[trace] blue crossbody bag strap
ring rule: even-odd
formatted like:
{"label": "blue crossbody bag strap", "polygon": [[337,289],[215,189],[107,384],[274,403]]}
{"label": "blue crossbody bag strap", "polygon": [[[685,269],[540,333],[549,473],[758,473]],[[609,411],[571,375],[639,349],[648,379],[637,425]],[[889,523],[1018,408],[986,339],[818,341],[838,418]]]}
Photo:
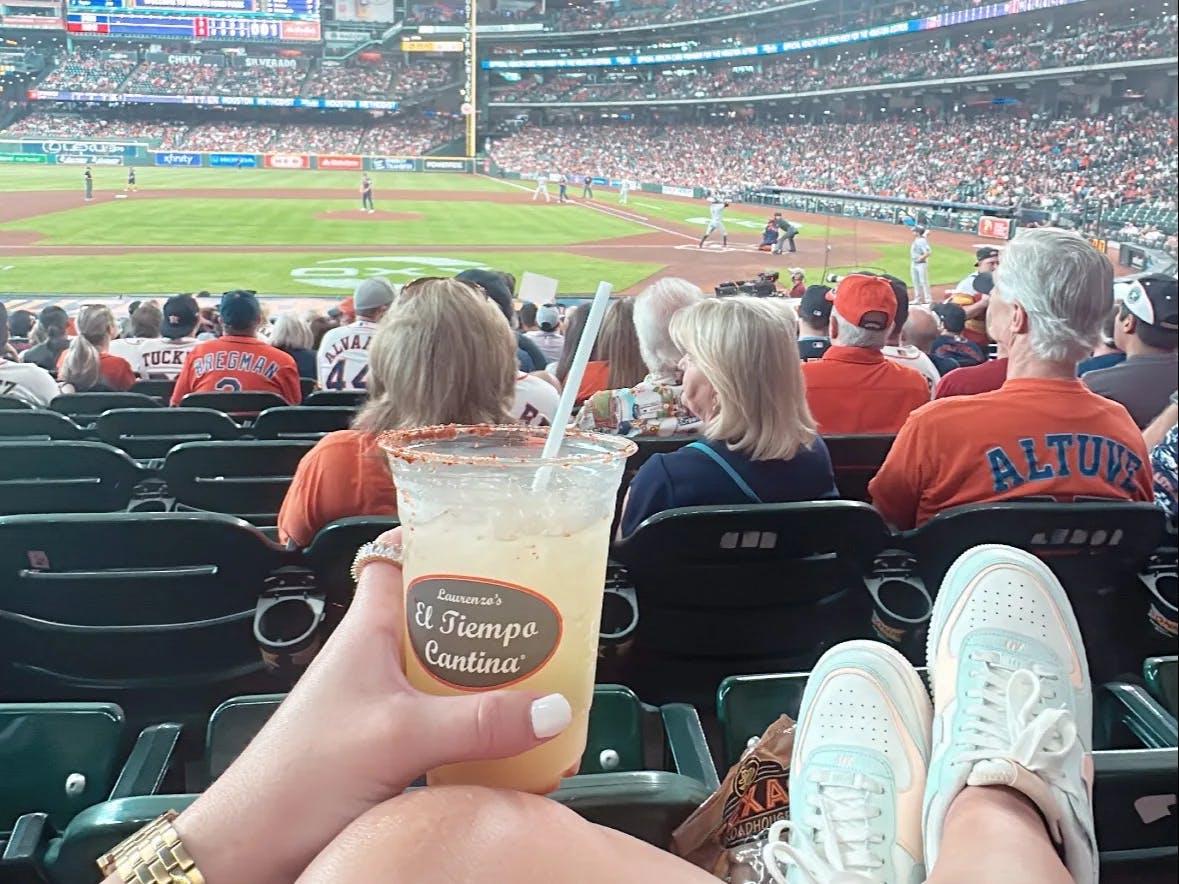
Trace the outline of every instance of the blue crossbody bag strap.
{"label": "blue crossbody bag strap", "polygon": [[741,492],[753,503],[763,503],[748,484],[726,460],[714,450],[704,443],[698,441],[689,443],[686,447],[701,451],[721,467]]}

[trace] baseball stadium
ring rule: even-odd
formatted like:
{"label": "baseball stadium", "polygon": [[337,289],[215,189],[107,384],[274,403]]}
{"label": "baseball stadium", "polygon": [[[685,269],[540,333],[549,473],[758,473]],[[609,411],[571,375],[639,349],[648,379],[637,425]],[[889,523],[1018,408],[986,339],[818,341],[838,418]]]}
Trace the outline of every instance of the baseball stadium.
{"label": "baseball stadium", "polygon": [[1179,878],[1179,552],[1179,14],[1164,0],[0,0],[0,884],[330,884],[365,881],[441,884],[1162,884]]}

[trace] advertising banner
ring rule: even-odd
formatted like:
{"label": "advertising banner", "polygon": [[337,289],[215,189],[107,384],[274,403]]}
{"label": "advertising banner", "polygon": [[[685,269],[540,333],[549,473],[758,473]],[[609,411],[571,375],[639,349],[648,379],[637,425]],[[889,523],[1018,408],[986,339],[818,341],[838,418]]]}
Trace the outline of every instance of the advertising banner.
{"label": "advertising banner", "polygon": [[452,171],[465,172],[469,170],[469,165],[468,161],[461,159],[436,159],[426,158],[423,162],[423,168],[427,171]]}
{"label": "advertising banner", "polygon": [[111,166],[119,166],[123,164],[123,157],[101,156],[87,156],[60,154],[55,157],[56,164],[71,165],[88,165]]}
{"label": "advertising banner", "polygon": [[390,23],[396,20],[393,0],[335,0],[335,17],[338,22],[381,22]]}
{"label": "advertising banner", "polygon": [[209,155],[209,162],[210,166],[217,167],[256,168],[258,165],[258,155],[241,153],[213,153]]}
{"label": "advertising banner", "polygon": [[197,167],[202,165],[202,158],[199,153],[183,152],[155,152],[153,156],[154,165],[170,167]]}
{"label": "advertising banner", "polygon": [[694,190],[691,188],[677,186],[661,185],[661,191],[663,194],[690,198],[694,196]]}
{"label": "advertising banner", "polygon": [[363,169],[363,159],[359,156],[323,155],[316,156],[316,168],[323,170],[338,170],[357,171]]}
{"label": "advertising banner", "polygon": [[42,154],[24,154],[0,153],[0,164],[47,164],[49,161],[49,157]]}
{"label": "advertising banner", "polygon": [[1012,220],[1008,218],[1001,218],[990,216],[984,216],[979,219],[977,231],[978,235],[985,237],[1006,240],[1010,238],[1012,231]]}
{"label": "advertising banner", "polygon": [[307,154],[266,154],[263,158],[263,164],[265,168],[290,170],[310,168],[310,158]]}
{"label": "advertising banner", "polygon": [[21,153],[39,153],[51,155],[69,154],[73,155],[101,157],[119,156],[129,160],[136,159],[142,148],[140,144],[124,142],[47,140],[45,141],[10,141],[3,144],[15,153],[18,148]]}
{"label": "advertising banner", "polygon": [[416,170],[415,161],[411,159],[390,157],[372,157],[370,160],[370,168],[374,171],[394,171],[411,172]]}

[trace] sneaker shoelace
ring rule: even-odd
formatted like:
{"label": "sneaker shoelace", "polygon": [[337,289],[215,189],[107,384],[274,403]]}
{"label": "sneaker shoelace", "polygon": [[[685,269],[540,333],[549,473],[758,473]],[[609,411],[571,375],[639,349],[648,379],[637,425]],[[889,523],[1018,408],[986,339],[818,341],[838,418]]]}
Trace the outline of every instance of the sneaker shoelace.
{"label": "sneaker shoelace", "polygon": [[[886,789],[873,778],[860,773],[833,771],[822,771],[811,777],[815,787],[809,798],[810,807],[803,819],[776,822],[770,829],[768,842],[763,851],[763,860],[773,880],[779,884],[787,883],[785,866],[794,866],[800,871],[804,884],[880,884],[879,872],[886,864],[880,853],[885,836],[873,831],[870,821],[881,815],[881,809],[873,803]],[[781,839],[783,833],[791,833],[793,844]]]}
{"label": "sneaker shoelace", "polygon": [[1078,764],[1075,754],[1081,751],[1075,720],[1068,709],[1048,705],[1057,697],[1053,687],[1059,680],[1059,674],[1037,663],[1030,669],[1010,667],[995,652],[971,653],[971,661],[982,667],[973,673],[983,677],[982,687],[968,692],[962,738],[966,746],[954,761],[986,766],[995,764],[1012,763],[1036,775],[1049,785],[1063,792],[1072,802],[1084,803],[1086,798],[1077,788],[1079,781],[1066,775],[1067,770]]}

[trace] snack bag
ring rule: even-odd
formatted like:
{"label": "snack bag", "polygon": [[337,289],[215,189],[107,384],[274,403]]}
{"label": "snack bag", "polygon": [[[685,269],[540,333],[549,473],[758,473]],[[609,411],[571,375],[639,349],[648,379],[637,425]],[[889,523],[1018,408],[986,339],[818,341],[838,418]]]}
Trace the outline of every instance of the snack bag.
{"label": "snack bag", "polygon": [[672,852],[707,871],[728,884],[772,884],[772,879],[765,869],[761,854],[766,843],[769,829],[775,822],[789,818],[789,770],[796,722],[784,715],[777,719],[731,769],[716,792],[677,828],[672,837]]}

